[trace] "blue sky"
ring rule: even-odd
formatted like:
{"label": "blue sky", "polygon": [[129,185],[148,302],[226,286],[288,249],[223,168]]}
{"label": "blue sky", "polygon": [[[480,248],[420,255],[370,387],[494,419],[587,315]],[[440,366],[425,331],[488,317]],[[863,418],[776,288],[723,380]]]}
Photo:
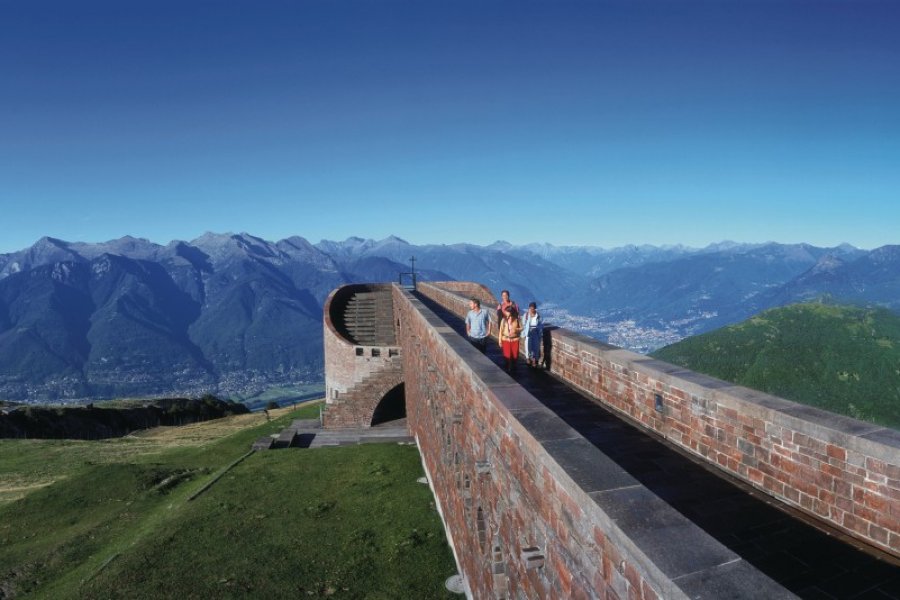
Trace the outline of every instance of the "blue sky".
{"label": "blue sky", "polygon": [[182,2],[0,1],[0,253],[27,247],[44,234],[68,240],[101,241],[128,234],[163,243],[212,231],[246,231],[272,240],[296,234],[312,240],[397,235],[415,243],[492,242],[616,245],[635,243],[704,245],[717,240],[803,242],[832,246],[845,241],[867,249],[900,240],[900,3],[862,1],[668,2]]}

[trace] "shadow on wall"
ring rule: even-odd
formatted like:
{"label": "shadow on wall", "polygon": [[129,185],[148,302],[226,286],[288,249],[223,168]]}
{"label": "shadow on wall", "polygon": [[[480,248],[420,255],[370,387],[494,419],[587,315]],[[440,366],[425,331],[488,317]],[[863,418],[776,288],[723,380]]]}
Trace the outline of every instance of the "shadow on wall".
{"label": "shadow on wall", "polygon": [[555,326],[545,326],[543,330],[543,341],[542,339],[543,359],[544,365],[547,370],[550,370],[552,366],[552,350],[553,346],[552,331],[559,328]]}

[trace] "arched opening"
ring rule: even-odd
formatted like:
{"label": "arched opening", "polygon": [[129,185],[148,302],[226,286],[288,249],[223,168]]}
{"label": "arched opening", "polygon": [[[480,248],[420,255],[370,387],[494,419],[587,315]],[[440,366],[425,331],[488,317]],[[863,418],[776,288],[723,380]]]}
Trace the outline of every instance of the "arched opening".
{"label": "arched opening", "polygon": [[406,418],[406,414],[405,393],[404,384],[400,383],[389,391],[381,400],[375,408],[372,419],[371,426],[376,426],[391,423]]}

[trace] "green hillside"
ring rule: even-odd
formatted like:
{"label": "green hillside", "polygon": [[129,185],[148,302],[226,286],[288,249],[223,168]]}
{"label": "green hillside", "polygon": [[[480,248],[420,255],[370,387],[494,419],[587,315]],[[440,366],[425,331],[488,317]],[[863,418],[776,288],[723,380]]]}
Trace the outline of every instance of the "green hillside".
{"label": "green hillside", "polygon": [[[442,582],[456,570],[428,487],[415,482],[423,470],[414,446],[379,445],[247,453],[253,439],[283,429],[292,419],[313,417],[318,405],[294,410],[270,411],[279,417],[267,423],[263,414],[241,415],[198,425],[150,430],[135,436],[103,441],[47,440],[0,440],[0,598],[248,598],[329,597],[352,598],[449,598]],[[215,479],[215,483],[197,496],[198,491]]]}
{"label": "green hillside", "polygon": [[888,310],[806,303],[769,310],[742,323],[684,340],[654,352],[653,357],[696,371],[798,402],[868,421],[900,429],[900,317]]}

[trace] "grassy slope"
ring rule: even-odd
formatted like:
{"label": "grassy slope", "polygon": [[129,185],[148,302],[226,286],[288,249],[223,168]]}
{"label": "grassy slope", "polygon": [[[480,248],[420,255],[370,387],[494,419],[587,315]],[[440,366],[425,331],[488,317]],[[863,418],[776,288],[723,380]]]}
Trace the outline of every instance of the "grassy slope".
{"label": "grassy slope", "polygon": [[[314,406],[294,411],[280,411],[282,416],[266,424],[263,414],[234,417],[244,423],[214,423],[150,432],[145,436],[98,442],[23,441],[5,440],[0,443],[0,472],[3,478],[28,480],[34,467],[49,485],[32,488],[20,499],[0,505],[0,594],[45,598],[272,597],[444,598],[442,581],[456,571],[427,487],[414,482],[422,470],[415,447],[388,445],[253,453],[192,502],[187,499],[221,469],[246,453],[252,441],[318,409]],[[202,429],[215,426],[221,436]]]}
{"label": "grassy slope", "polygon": [[769,310],[742,323],[688,339],[657,351],[653,356],[684,367],[792,400],[842,414],[900,429],[900,318],[886,310],[809,303]]}

